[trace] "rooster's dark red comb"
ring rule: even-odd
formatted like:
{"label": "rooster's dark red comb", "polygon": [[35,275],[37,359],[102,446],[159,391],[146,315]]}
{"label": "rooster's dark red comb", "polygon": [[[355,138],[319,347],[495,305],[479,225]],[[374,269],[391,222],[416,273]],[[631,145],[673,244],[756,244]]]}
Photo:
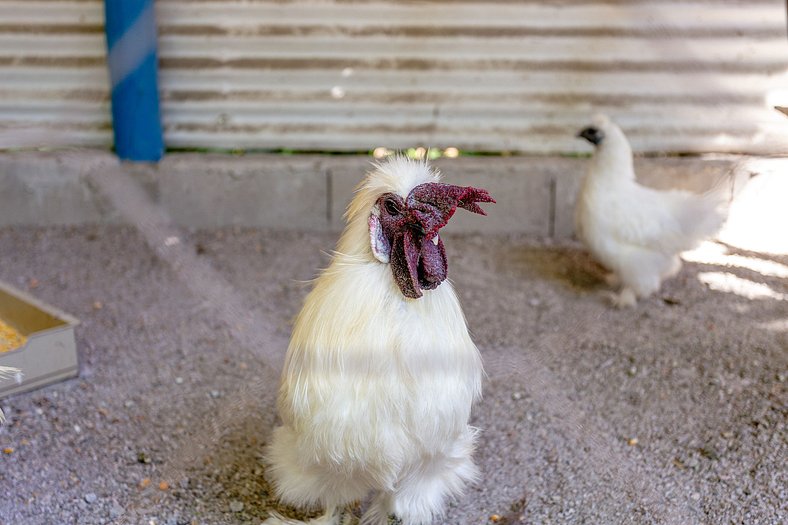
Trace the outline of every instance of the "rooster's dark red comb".
{"label": "rooster's dark red comb", "polygon": [[407,206],[412,213],[417,216],[426,231],[426,238],[432,238],[439,229],[446,225],[458,207],[482,215],[486,215],[485,211],[476,203],[481,202],[496,203],[486,190],[472,187],[464,187],[439,183],[424,183],[414,188],[407,197]]}

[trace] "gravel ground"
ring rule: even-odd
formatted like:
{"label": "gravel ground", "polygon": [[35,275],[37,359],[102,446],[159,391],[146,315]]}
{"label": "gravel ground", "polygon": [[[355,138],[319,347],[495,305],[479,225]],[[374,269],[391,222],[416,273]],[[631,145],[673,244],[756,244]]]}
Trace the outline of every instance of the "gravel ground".
{"label": "gravel ground", "polygon": [[[450,508],[443,524],[506,523],[574,523],[779,524],[788,519],[786,487],[786,378],[788,359],[788,257],[739,252],[732,267],[691,262],[654,297],[627,311],[607,308],[601,271],[576,244],[557,245],[518,237],[447,237],[450,270],[489,373],[484,399],[475,409],[473,423],[482,430],[476,456],[484,474],[480,483]],[[266,339],[254,349],[199,291],[206,283],[194,282],[182,268],[173,269],[130,227],[83,227],[36,229],[0,228],[0,278],[82,319],[77,334],[81,365],[80,378],[0,401],[10,421],[0,431],[0,460],[0,521],[3,525],[128,523],[185,524],[259,524],[273,505],[259,456],[275,419],[273,397],[290,326],[317,268],[325,265],[334,234],[285,234],[248,229],[190,233],[181,245],[201,264],[208,263],[261,322]],[[727,273],[770,287],[771,296],[750,289],[728,277],[729,289],[710,289],[700,278]],[[772,261],[771,266],[749,264],[753,260]]]}

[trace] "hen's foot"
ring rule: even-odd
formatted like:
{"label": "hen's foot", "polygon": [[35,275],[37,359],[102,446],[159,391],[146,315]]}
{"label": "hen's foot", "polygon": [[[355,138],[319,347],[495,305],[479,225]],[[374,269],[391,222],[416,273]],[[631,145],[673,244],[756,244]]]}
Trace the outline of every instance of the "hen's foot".
{"label": "hen's foot", "polygon": [[629,288],[624,288],[619,293],[609,292],[604,294],[613,306],[620,309],[634,307],[637,302],[636,294]]}

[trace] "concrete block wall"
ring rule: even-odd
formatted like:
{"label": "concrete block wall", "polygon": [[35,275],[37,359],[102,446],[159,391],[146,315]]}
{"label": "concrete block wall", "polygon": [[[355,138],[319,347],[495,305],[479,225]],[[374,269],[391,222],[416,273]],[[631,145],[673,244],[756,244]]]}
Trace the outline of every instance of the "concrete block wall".
{"label": "concrete block wall", "polygon": [[[168,155],[159,165],[121,164],[109,153],[90,151],[66,151],[43,153],[0,153],[0,226],[25,224],[42,225],[122,222],[121,218],[91,182],[91,177],[110,176],[116,169],[127,173],[140,183],[153,200],[168,212],[174,223],[190,228],[213,228],[233,225],[287,230],[340,231],[344,224],[342,216],[354,189],[374,160],[364,156],[297,155],[291,156],[261,154],[238,156],[188,153]],[[455,159],[439,159],[433,163],[450,183],[487,188],[497,201],[497,205],[487,206],[489,217],[481,218],[459,213],[446,229],[450,232],[518,233],[542,237],[567,238],[572,236],[574,202],[588,159],[556,157],[462,157]],[[659,188],[680,187],[701,192],[724,178],[747,177],[738,167],[746,157],[721,158],[643,158],[636,161],[638,176],[645,183]]]}

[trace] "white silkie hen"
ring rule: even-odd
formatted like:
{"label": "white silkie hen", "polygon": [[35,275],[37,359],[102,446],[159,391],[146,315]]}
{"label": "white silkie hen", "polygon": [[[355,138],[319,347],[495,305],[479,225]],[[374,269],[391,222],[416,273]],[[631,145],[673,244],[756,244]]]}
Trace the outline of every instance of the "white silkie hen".
{"label": "white silkie hen", "polygon": [[[447,265],[444,247],[438,233],[459,207],[484,215],[477,202],[495,202],[485,190],[443,184],[426,163],[396,157],[379,164],[360,185],[346,213],[347,223],[330,266],[318,277],[295,323],[280,386],[278,406],[283,425],[275,429],[266,453],[267,475],[281,501],[299,507],[321,506],[326,512],[309,523],[334,525],[351,516],[346,507],[374,492],[374,499],[360,520],[363,525],[385,525],[391,521],[408,525],[425,525],[441,514],[448,498],[455,497],[478,473],[472,460],[474,429],[468,425],[472,403],[480,396],[483,371],[479,352],[470,337],[461,307],[450,282],[446,281]],[[273,514],[265,523],[271,525],[302,523]]]}
{"label": "white silkie hen", "polygon": [[622,130],[605,115],[597,115],[590,126],[577,134],[594,145],[595,151],[579,194],[575,212],[576,233],[597,260],[611,272],[607,278],[608,284],[620,286],[620,291],[613,296],[613,303],[620,307],[636,305],[637,298],[647,297],[658,290],[662,281],[677,274],[681,268],[680,252],[696,247],[703,240],[717,233],[725,219],[725,197],[722,191],[711,191],[700,195],[680,190],[660,191],[639,185],[635,179],[631,148]]}

